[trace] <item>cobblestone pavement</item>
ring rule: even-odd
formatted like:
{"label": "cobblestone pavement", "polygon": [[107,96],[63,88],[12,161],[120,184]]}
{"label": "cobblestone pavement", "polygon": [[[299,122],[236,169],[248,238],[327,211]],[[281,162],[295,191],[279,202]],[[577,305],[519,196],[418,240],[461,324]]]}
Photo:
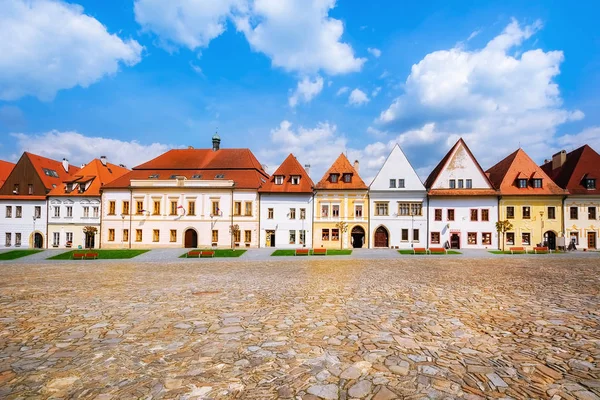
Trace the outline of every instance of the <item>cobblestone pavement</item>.
{"label": "cobblestone pavement", "polygon": [[291,259],[256,262],[193,262],[158,265],[127,261],[104,263],[2,264],[0,268],[0,399],[51,398],[121,399],[138,398],[351,399],[491,398],[598,399],[600,395],[600,265],[598,258],[545,258],[518,256],[509,259],[431,258],[407,258],[388,260]]}

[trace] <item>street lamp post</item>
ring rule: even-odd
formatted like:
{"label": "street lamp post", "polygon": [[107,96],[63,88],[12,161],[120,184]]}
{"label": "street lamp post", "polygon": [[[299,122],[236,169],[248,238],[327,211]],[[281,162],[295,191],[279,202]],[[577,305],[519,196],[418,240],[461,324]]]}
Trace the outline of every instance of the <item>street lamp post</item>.
{"label": "street lamp post", "polygon": [[35,214],[33,217],[33,227],[32,240],[33,248],[37,247],[36,246],[35,240],[36,236],[35,234],[36,230],[35,225],[37,218],[37,217]]}
{"label": "street lamp post", "polygon": [[540,214],[541,228],[541,245],[544,246],[544,242],[543,227],[544,227],[543,220],[544,211],[540,211],[539,214]]}

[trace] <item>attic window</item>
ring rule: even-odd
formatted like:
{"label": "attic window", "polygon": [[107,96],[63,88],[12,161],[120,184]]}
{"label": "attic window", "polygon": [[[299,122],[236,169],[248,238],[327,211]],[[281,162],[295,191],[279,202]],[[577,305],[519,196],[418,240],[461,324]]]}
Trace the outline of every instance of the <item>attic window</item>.
{"label": "attic window", "polygon": [[517,179],[517,187],[521,189],[526,188],[527,188],[527,179],[524,179],[521,178]]}
{"label": "attic window", "polygon": [[595,190],[596,188],[596,179],[592,178],[586,178],[584,182],[585,188],[588,190]]}
{"label": "attic window", "polygon": [[177,179],[178,175],[174,174],[170,176],[170,179]]}
{"label": "attic window", "polygon": [[282,185],[283,183],[283,176],[278,175],[276,176],[275,177],[274,181],[276,185]]}
{"label": "attic window", "polygon": [[337,174],[331,174],[330,177],[330,181],[333,183],[337,183],[338,181],[338,179],[339,175]]}
{"label": "attic window", "polygon": [[160,174],[153,174],[148,177],[150,179],[158,179],[159,175]]}
{"label": "attic window", "polygon": [[50,177],[59,178],[59,176],[55,170],[47,169],[48,168],[43,168],[43,170],[44,174]]}
{"label": "attic window", "polygon": [[194,174],[193,176],[192,174],[192,179],[201,179],[202,175],[200,174]]}
{"label": "attic window", "polygon": [[298,185],[300,181],[300,176],[292,176],[291,179],[291,184],[294,185]]}
{"label": "attic window", "polygon": [[533,179],[532,180],[532,184],[533,188],[542,188],[542,179],[540,178],[535,178]]}
{"label": "attic window", "polygon": [[349,183],[351,182],[351,174],[344,174],[343,177],[344,182]]}
{"label": "attic window", "polygon": [[215,179],[223,179],[225,175],[223,174],[217,174],[215,177]]}

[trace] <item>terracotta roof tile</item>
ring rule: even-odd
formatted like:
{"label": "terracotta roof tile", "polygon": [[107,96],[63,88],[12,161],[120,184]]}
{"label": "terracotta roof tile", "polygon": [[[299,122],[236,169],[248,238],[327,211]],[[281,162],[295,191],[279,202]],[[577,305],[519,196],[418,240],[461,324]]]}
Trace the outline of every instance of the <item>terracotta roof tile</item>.
{"label": "terracotta roof tile", "polygon": [[[565,163],[560,167],[552,170],[552,160],[541,167],[543,171],[551,177],[557,185],[564,189],[568,190],[570,194],[589,195],[600,195],[600,155],[587,144],[567,154]],[[597,183],[595,190],[588,190],[583,185],[583,177],[595,178]]]}
{"label": "terracotta roof tile", "polygon": [[430,189],[427,193],[431,196],[498,196],[499,192],[493,189]]}
{"label": "terracotta roof tile", "polygon": [[173,149],[143,164],[137,166],[133,168],[134,170],[141,169],[151,169],[155,170],[164,169],[180,170],[192,169],[196,170],[201,169],[255,169],[265,173],[262,166],[251,151],[248,149],[222,149],[215,151],[211,149]]}
{"label": "terracotta roof tile", "polygon": [[[263,185],[259,191],[262,193],[312,193],[314,184],[302,166],[293,154],[290,154],[273,174],[267,183]],[[300,180],[298,185],[293,185],[291,182],[291,176],[300,176]],[[279,185],[275,183],[275,176],[283,176],[283,184]]]}
{"label": "terracotta roof tile", "polygon": [[[316,186],[316,189],[339,190],[346,190],[369,189],[363,181],[356,170],[350,163],[346,156],[342,153],[324,175]],[[344,182],[343,178],[344,174],[351,174],[351,182]],[[338,174],[338,178],[337,182],[331,182],[330,176],[333,174]]]}
{"label": "terracotta roof tile", "polygon": [[6,161],[0,160],[0,187],[4,183],[6,179],[10,174],[15,165],[16,164],[12,163]]}
{"label": "terracotta roof tile", "polygon": [[[72,165],[68,166],[70,171],[66,172],[61,161],[54,160],[27,152],[23,153],[28,158],[35,169],[47,190],[53,189],[53,185],[57,186],[70,177],[70,175],[78,172],[81,169]],[[44,170],[48,170],[56,172],[57,177],[47,175]]]}
{"label": "terracotta roof tile", "polygon": [[[126,174],[129,170],[114,164],[108,163],[103,165],[100,159],[94,159],[80,170],[74,173],[60,185],[50,191],[49,196],[99,196],[101,188],[105,185]],[[77,183],[83,185],[91,181],[90,186],[83,192],[76,190],[69,192],[65,192],[65,183]]]}

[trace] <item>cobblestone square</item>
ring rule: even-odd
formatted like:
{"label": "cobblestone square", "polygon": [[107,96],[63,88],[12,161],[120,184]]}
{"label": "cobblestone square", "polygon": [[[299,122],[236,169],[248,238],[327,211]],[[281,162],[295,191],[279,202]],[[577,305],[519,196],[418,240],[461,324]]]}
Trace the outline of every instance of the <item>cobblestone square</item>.
{"label": "cobblestone square", "polygon": [[0,398],[11,399],[31,398],[144,399],[178,398],[189,399],[218,398],[384,399],[465,398],[599,399],[600,386],[600,260],[596,257],[515,256],[492,259],[408,257],[388,260],[288,259],[262,262],[201,260],[186,263],[78,262],[35,265],[9,264],[0,265]]}

